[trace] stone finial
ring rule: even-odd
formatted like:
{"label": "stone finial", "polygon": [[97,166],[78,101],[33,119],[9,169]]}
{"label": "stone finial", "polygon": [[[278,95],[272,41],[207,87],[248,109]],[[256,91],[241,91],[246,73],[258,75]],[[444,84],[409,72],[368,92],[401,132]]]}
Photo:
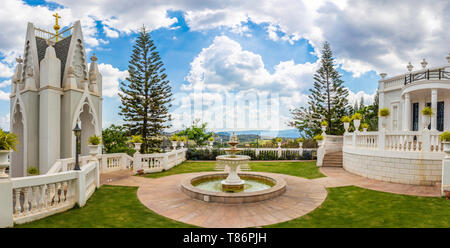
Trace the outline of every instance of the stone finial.
{"label": "stone finial", "polygon": [[412,62],[409,62],[407,66],[408,71],[410,71],[411,72],[414,66],[410,63]]}
{"label": "stone finial", "polygon": [[20,55],[17,59],[16,57],[16,62],[20,64],[23,63],[23,60]]}
{"label": "stone finial", "polygon": [[95,55],[95,53],[92,54],[94,55],[90,57],[92,58],[90,58],[92,62],[96,62],[98,59]]}
{"label": "stone finial", "polygon": [[428,63],[425,59],[424,57],[423,60],[421,63],[423,69],[425,69]]}
{"label": "stone finial", "polygon": [[73,67],[74,66],[69,66],[68,71],[68,77],[70,78],[74,78],[74,75],[75,71]]}
{"label": "stone finial", "polygon": [[449,64],[450,64],[450,53],[449,53],[446,58]]}
{"label": "stone finial", "polygon": [[378,74],[380,75],[382,79],[385,79],[387,75],[387,73],[382,73]]}

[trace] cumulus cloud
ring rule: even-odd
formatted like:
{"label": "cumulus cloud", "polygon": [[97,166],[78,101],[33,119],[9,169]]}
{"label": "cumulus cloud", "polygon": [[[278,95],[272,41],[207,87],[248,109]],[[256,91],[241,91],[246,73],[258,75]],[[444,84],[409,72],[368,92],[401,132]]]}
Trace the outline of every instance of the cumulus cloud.
{"label": "cumulus cloud", "polygon": [[363,91],[354,92],[351,90],[347,88],[349,94],[348,96],[349,104],[353,106],[356,103],[360,104],[361,98],[365,99],[364,100],[364,103],[365,105],[372,104],[375,96],[376,92],[372,94],[369,94]]}
{"label": "cumulus cloud", "polygon": [[99,69],[99,70],[102,75],[102,85],[103,95],[109,97],[116,97],[119,91],[119,82],[125,80],[125,79],[128,75],[128,71],[126,70],[122,71],[117,68],[114,67],[110,64],[105,64],[101,63],[98,65]]}
{"label": "cumulus cloud", "polygon": [[10,127],[10,115],[9,113],[4,116],[0,116],[0,129],[4,130],[9,131]]}

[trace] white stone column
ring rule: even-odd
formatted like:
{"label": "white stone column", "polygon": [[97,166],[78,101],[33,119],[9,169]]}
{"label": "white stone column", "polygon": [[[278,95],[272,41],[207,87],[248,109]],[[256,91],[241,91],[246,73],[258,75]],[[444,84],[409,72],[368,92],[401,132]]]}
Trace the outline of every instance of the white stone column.
{"label": "white stone column", "polygon": [[404,101],[403,122],[403,130],[406,131],[407,131],[411,130],[411,102],[409,93],[407,93],[406,92]]}
{"label": "white stone column", "polygon": [[432,117],[431,118],[431,130],[437,130],[437,89],[432,89],[431,92],[431,106],[433,113]]}
{"label": "white stone column", "polygon": [[[378,90],[379,96],[379,109],[385,108],[384,107],[384,81],[379,81],[379,86]],[[378,130],[382,130],[381,120],[379,116],[378,123]]]}

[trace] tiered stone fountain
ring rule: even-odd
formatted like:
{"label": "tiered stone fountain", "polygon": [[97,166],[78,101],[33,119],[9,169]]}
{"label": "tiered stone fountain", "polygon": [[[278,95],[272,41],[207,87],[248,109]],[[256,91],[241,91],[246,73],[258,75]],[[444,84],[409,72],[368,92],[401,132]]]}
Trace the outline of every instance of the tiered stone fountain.
{"label": "tiered stone fountain", "polygon": [[243,165],[246,166],[251,158],[245,155],[237,155],[236,153],[242,150],[235,147],[240,143],[233,132],[229,143],[232,147],[225,150],[227,154],[215,157],[220,168],[228,168],[228,172],[203,173],[200,175],[196,174],[186,177],[181,183],[181,190],[186,194],[193,198],[207,202],[213,202],[231,204],[249,203],[261,201],[273,198],[283,194],[286,190],[286,183],[281,177],[273,175],[268,176],[260,173],[249,172],[241,173],[237,173],[238,168]]}
{"label": "tiered stone fountain", "polygon": [[233,133],[228,143],[233,147],[225,149],[227,155],[223,155],[216,157],[216,160],[229,168],[229,170],[227,178],[221,182],[222,190],[226,192],[235,192],[242,191],[244,188],[245,181],[241,179],[237,173],[237,168],[241,165],[247,164],[251,157],[244,155],[236,155],[237,152],[242,151],[236,147],[239,143],[237,136]]}

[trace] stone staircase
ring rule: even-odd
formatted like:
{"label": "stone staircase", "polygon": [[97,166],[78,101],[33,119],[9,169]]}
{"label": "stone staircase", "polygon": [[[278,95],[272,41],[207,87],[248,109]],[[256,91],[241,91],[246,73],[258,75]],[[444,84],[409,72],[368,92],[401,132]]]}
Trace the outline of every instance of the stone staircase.
{"label": "stone staircase", "polygon": [[325,154],[324,157],[322,165],[324,167],[342,167],[342,162],[343,158],[342,151],[338,151],[340,152],[334,152]]}

